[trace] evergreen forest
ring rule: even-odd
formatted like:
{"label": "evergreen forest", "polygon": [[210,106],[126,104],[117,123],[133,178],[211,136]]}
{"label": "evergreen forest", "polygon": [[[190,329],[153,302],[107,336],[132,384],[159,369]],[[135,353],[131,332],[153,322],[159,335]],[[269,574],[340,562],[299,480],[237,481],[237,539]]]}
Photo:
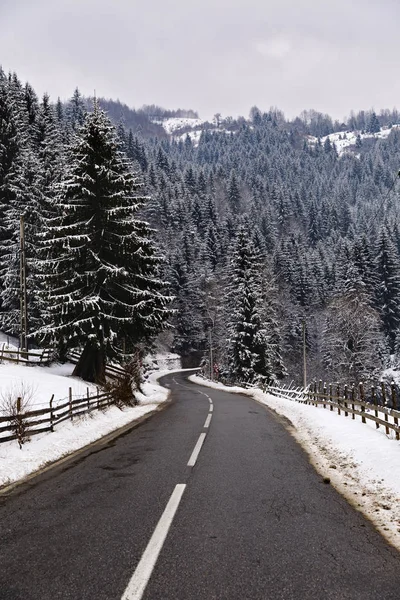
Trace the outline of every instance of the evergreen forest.
{"label": "evergreen forest", "polygon": [[[20,297],[19,248],[20,216],[25,215],[28,309],[28,336],[31,344],[51,345],[62,360],[73,347],[83,350],[76,374],[93,381],[103,380],[105,360],[121,361],[139,348],[144,352],[157,345],[180,354],[184,368],[202,364],[206,372],[226,382],[258,385],[279,380],[303,383],[303,345],[305,341],[308,377],[348,383],[380,377],[385,368],[398,366],[400,359],[400,235],[399,204],[400,130],[393,126],[387,138],[373,137],[384,127],[395,125],[399,119],[397,111],[361,111],[342,123],[310,110],[289,121],[277,108],[264,112],[253,106],[248,119],[217,118],[205,124],[197,140],[188,134],[168,136],[160,125],[165,117],[198,117],[194,110],[165,111],[156,105],[133,112],[113,101],[88,101],[76,90],[68,103],[38,97],[30,84],[22,84],[16,74],[0,74],[0,329],[10,335],[20,335]],[[358,132],[356,147],[340,154],[327,135],[338,131],[344,137],[348,131]]]}

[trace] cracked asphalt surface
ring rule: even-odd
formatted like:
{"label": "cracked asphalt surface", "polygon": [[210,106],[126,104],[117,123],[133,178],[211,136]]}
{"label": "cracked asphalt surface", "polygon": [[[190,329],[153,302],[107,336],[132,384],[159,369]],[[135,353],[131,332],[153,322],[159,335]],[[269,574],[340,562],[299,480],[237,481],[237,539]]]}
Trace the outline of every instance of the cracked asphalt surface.
{"label": "cracked asphalt surface", "polygon": [[[172,402],[167,408],[112,442],[101,444],[0,497],[0,600],[7,600],[115,600],[120,599],[149,541],[176,484],[185,482],[187,486],[169,532],[143,596],[144,600],[362,600],[400,600],[400,556],[361,515],[315,472],[305,453],[271,412],[250,398],[198,386],[188,382],[186,373],[166,376],[163,381],[172,389]],[[194,468],[187,467],[187,463],[201,432],[208,433]],[[210,427],[205,431],[204,423],[209,411],[209,401],[200,391],[212,397],[214,408]]]}

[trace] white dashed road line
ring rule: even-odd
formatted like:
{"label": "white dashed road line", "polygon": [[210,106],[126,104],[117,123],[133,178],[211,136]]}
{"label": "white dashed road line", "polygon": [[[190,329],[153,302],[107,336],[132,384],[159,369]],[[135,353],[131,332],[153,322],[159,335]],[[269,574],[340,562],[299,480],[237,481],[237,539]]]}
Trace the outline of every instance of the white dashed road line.
{"label": "white dashed road line", "polygon": [[189,460],[187,464],[188,467],[192,467],[194,466],[196,462],[202,446],[204,442],[206,435],[206,433],[201,433],[195,447]]}
{"label": "white dashed road line", "polygon": [[177,484],[160,519],[135,571],[123,595],[121,600],[140,600],[142,597],[155,565],[179,505],[187,484]]}
{"label": "white dashed road line", "polygon": [[212,416],[212,415],[213,414],[209,413],[206,419],[204,426],[204,428],[208,428],[209,427]]}
{"label": "white dashed road line", "polygon": [[[121,600],[141,600],[164,543],[187,484],[177,484],[160,519],[123,595]],[[206,433],[201,433],[193,451],[187,464],[188,468],[195,465],[203,444],[206,437]],[[203,428],[208,429],[212,418],[213,408],[213,401],[206,393],[195,390],[199,393],[207,397],[209,401],[210,405],[209,411]],[[186,387],[178,382],[173,377],[173,381],[179,386]],[[164,387],[169,387],[168,384]]]}

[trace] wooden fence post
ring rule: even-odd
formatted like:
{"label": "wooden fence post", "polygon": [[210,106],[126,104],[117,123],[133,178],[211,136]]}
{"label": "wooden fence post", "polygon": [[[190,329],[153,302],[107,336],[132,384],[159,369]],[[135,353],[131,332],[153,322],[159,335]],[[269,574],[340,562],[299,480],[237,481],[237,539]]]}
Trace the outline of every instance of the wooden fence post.
{"label": "wooden fence post", "polygon": [[324,398],[323,399],[323,406],[325,410],[326,408],[326,401],[327,389],[326,382],[324,382],[323,387],[323,394]]}
{"label": "wooden fence post", "polygon": [[[383,381],[381,381],[382,398],[384,407],[387,408],[386,391],[385,385]],[[385,429],[386,435],[389,435],[389,427],[385,425]],[[385,422],[388,422],[388,416],[386,412],[385,411],[384,416]]]}
{"label": "wooden fence post", "polygon": [[[371,391],[371,395],[373,404],[377,407],[377,397],[374,384],[373,386],[372,384]],[[375,417],[378,418],[378,411],[375,407]],[[375,422],[376,428],[377,430],[379,427],[379,423]]]}
{"label": "wooden fence post", "polygon": [[73,420],[72,403],[72,387],[69,387],[69,413],[71,421]]}
{"label": "wooden fence post", "polygon": [[[363,384],[361,381],[359,384],[360,401],[363,402],[365,402],[365,398]],[[366,424],[366,419],[364,415],[362,415],[362,423]],[[361,412],[364,413],[365,413],[365,406],[362,405],[361,408]]]}
{"label": "wooden fence post", "polygon": [[332,405],[333,399],[333,394],[332,385],[330,382],[329,387],[329,393],[330,407],[330,411],[333,411],[333,403]]}
{"label": "wooden fence post", "polygon": [[355,386],[356,385],[352,384],[351,396],[352,402],[352,419],[355,420],[355,403],[354,405],[355,398],[355,394],[356,394],[355,390]]}
{"label": "wooden fence post", "polygon": [[[348,407],[347,403],[348,397],[348,387],[346,384],[344,387],[344,401],[345,409],[349,408]],[[345,411],[345,417],[349,416],[348,415],[348,411],[346,409]]]}
{"label": "wooden fence post", "polygon": [[319,402],[322,391],[322,380],[319,380],[318,385],[318,392],[317,401],[316,405],[318,406],[318,402]]}
{"label": "wooden fence post", "polygon": [[97,408],[99,411],[100,407],[99,391],[99,390],[98,386],[96,389],[97,391]]}
{"label": "wooden fence post", "polygon": [[54,419],[53,406],[54,393],[51,397],[50,402],[50,426],[51,432],[54,432],[54,427],[53,423]]}
{"label": "wooden fence post", "polygon": [[341,384],[337,383],[337,388],[336,392],[337,398],[338,411],[338,415],[341,415],[340,402],[340,385]]}
{"label": "wooden fence post", "polygon": [[[392,409],[396,411],[397,410],[396,391],[394,382],[392,379],[391,386],[391,393],[392,405]],[[398,427],[398,418],[394,416],[394,422]],[[399,432],[396,431],[396,440],[399,440],[400,438]]]}
{"label": "wooden fence post", "polygon": [[89,389],[87,386],[87,406],[89,412],[90,409],[90,396]]}
{"label": "wooden fence post", "polygon": [[22,448],[23,442],[23,424],[21,412],[21,397],[17,397],[16,408],[17,412],[16,419],[16,434],[20,449]]}
{"label": "wooden fence post", "polygon": [[2,346],[1,357],[1,363],[3,360],[4,348],[5,344],[4,342]]}

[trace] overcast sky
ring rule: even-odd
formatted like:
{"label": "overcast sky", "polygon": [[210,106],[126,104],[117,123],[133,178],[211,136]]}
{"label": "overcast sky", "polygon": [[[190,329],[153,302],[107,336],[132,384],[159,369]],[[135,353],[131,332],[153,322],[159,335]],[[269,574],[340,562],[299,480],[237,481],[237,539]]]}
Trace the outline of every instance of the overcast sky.
{"label": "overcast sky", "polygon": [[29,80],[40,95],[46,91],[53,97],[69,98],[77,85],[84,95],[96,94],[120,100],[134,107],[154,103],[169,108],[194,108],[205,118],[219,111],[224,116],[248,115],[253,104],[266,111],[272,104],[283,110],[289,118],[306,109],[313,108],[339,118],[349,114],[351,109],[400,107],[400,83],[398,60],[400,49],[399,22],[400,0],[257,0],[0,0],[0,63],[5,71],[14,70],[23,81]]}

